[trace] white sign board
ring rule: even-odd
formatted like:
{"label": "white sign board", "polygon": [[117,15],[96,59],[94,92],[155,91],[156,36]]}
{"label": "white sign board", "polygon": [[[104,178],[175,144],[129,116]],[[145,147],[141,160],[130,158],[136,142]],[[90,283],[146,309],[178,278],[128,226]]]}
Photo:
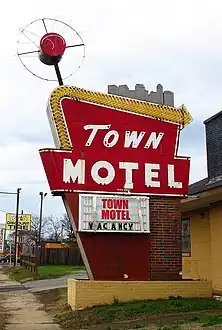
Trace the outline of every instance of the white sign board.
{"label": "white sign board", "polygon": [[132,197],[105,195],[79,194],[79,231],[88,232],[105,232],[138,233],[150,233],[149,222],[149,197]]}

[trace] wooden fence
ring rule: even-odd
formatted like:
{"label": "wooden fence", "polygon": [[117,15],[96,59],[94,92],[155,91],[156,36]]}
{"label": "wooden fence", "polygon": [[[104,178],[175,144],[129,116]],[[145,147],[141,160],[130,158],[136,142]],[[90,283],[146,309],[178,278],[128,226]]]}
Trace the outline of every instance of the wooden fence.
{"label": "wooden fence", "polygon": [[24,267],[30,271],[30,272],[34,272],[34,273],[38,274],[39,261],[39,253],[38,249],[34,247],[30,247],[25,253],[21,254],[20,261],[20,265]]}
{"label": "wooden fence", "polygon": [[30,272],[34,272],[34,273],[38,274],[38,265],[39,267],[37,260],[36,255],[23,254],[20,260],[21,260],[20,265],[24,267],[30,271]]}
{"label": "wooden fence", "polygon": [[83,262],[80,253],[79,248],[75,247],[71,248],[39,248],[39,261],[41,265],[54,265],[52,264],[61,265],[74,265],[78,266],[79,265],[83,265]]}
{"label": "wooden fence", "polygon": [[27,268],[31,271],[38,273],[38,265],[72,265],[79,266],[84,264],[81,257],[80,252],[78,247],[68,248],[48,248],[40,247],[36,248],[32,247],[25,248],[21,256],[21,265]]}

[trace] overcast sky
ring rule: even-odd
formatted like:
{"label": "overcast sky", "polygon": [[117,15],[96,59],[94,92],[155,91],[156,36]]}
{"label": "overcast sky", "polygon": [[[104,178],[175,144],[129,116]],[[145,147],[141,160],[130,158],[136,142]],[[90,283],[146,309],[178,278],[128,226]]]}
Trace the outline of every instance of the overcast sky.
{"label": "overcast sky", "polygon": [[[52,140],[46,113],[46,105],[49,94],[58,84],[45,82],[36,78],[23,68],[16,55],[16,44],[19,37],[19,29],[35,19],[46,17],[57,18],[70,24],[80,33],[86,45],[86,57],[82,66],[75,75],[65,81],[66,84],[106,92],[108,84],[126,84],[132,89],[136,83],[143,83],[148,90],[154,90],[157,83],[161,83],[166,90],[172,90],[175,94],[175,106],[185,104],[195,120],[183,132],[180,143],[180,155],[191,156],[191,172],[190,181],[193,182],[206,176],[206,162],[204,129],[203,120],[221,110],[222,100],[222,0],[158,0],[115,0],[109,1],[99,0],[63,1],[53,0],[23,1],[5,1],[1,6],[1,14],[0,27],[1,31],[0,94],[1,129],[0,150],[1,154],[0,169],[0,191],[15,191],[17,187],[21,187],[21,209],[29,213],[39,214],[39,191],[49,192],[47,181],[38,152],[39,148],[54,146]],[[44,200],[44,215],[55,213],[58,215],[64,212],[60,198],[53,198],[49,196]],[[0,195],[0,210],[14,212],[15,208],[15,197]],[[0,222],[5,218],[4,212],[0,212]]]}

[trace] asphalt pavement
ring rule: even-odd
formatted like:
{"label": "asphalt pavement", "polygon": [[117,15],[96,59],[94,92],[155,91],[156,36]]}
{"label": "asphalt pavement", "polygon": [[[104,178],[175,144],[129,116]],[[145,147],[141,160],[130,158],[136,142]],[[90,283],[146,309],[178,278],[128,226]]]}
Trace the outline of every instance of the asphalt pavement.
{"label": "asphalt pavement", "polygon": [[88,277],[85,271],[80,271],[75,273],[58,278],[50,279],[46,279],[35,281],[31,281],[23,283],[23,287],[31,292],[35,292],[42,291],[51,290],[51,289],[67,287],[67,279],[71,278],[81,280],[88,280]]}

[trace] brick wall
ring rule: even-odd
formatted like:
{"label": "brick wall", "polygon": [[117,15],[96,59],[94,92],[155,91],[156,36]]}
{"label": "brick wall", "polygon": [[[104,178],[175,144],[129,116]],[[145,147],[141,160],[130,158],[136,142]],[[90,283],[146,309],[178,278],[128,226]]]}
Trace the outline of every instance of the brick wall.
{"label": "brick wall", "polygon": [[211,179],[215,178],[222,175],[222,111],[219,112],[219,113],[204,121],[206,133],[207,158],[208,178]]}
{"label": "brick wall", "polygon": [[181,240],[181,225],[180,202],[180,198],[168,198],[164,197],[160,198],[154,197],[156,198],[150,198],[150,276],[151,280],[179,280],[182,278],[179,274],[182,270],[182,258],[181,251],[182,247]]}
{"label": "brick wall", "polygon": [[132,300],[155,299],[159,298],[164,299],[169,298],[169,296],[178,296],[191,298],[193,297],[208,298],[212,298],[212,286],[211,282],[203,281],[136,281],[89,281],[68,279],[68,303],[72,308],[73,310],[78,309],[82,309],[97,305],[112,304],[116,298],[120,302],[124,302]]}

